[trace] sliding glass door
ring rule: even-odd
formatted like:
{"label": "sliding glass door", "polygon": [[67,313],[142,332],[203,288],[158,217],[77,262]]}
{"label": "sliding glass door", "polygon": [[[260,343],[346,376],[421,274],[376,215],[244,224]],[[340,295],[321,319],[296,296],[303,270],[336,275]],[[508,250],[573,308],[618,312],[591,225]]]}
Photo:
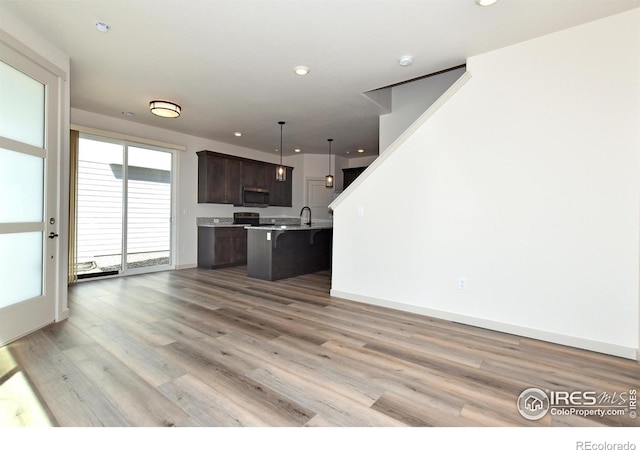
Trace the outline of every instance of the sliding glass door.
{"label": "sliding glass door", "polygon": [[77,261],[76,268],[79,279],[111,275],[137,273],[172,268],[173,178],[174,153],[170,150],[148,147],[81,134],[78,149],[77,207],[76,223],[77,233]]}

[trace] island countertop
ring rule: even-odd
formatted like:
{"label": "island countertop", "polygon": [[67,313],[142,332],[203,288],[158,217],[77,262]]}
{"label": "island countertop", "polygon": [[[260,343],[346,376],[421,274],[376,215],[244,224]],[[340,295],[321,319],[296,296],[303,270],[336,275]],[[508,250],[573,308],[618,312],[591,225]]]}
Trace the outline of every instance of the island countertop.
{"label": "island countertop", "polygon": [[262,224],[258,226],[246,226],[246,229],[251,230],[259,230],[282,231],[300,231],[309,230],[330,229],[334,228],[332,224],[323,224],[301,225],[286,225],[266,224]]}

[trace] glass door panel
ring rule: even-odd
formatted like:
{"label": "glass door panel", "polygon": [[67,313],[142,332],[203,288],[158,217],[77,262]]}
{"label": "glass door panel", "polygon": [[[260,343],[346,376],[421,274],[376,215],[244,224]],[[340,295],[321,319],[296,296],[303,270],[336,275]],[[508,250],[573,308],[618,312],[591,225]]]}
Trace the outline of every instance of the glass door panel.
{"label": "glass door panel", "polygon": [[0,261],[0,273],[8,274],[0,290],[0,308],[15,304],[24,300],[41,296],[43,292],[42,280],[43,254],[43,232],[28,232],[26,233],[14,233],[0,234],[0,253],[2,257]]}
{"label": "glass door panel", "polygon": [[77,272],[79,278],[118,273],[122,270],[123,200],[123,172],[124,148],[122,144],[81,138],[78,151],[77,214],[76,228],[77,232]]}
{"label": "glass door panel", "polygon": [[127,269],[169,265],[171,252],[171,236],[172,192],[171,185],[172,153],[136,147],[128,146],[127,161],[127,255],[126,261]]}
{"label": "glass door panel", "polygon": [[44,112],[45,98],[45,85],[0,60],[0,100],[0,136],[40,148],[44,148],[45,118]]}
{"label": "glass door panel", "polygon": [[43,222],[43,200],[44,158],[0,148],[0,223],[25,222]]}

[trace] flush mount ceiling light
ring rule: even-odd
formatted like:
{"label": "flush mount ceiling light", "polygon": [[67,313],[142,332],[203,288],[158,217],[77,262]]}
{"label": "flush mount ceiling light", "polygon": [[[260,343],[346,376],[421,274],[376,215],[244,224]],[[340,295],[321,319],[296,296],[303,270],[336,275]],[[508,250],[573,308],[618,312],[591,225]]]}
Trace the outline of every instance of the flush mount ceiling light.
{"label": "flush mount ceiling light", "polygon": [[109,24],[105,23],[106,22],[97,21],[96,23],[95,21],[95,26],[98,31],[105,33],[109,31],[110,29],[111,28]]}
{"label": "flush mount ceiling light", "polygon": [[158,100],[154,100],[149,103],[150,110],[153,114],[161,117],[170,118],[176,118],[180,116],[181,112],[181,107],[174,103],[166,101]]}
{"label": "flush mount ceiling light", "polygon": [[282,141],[283,131],[283,125],[286,123],[283,121],[279,121],[278,123],[280,126],[280,165],[276,167],[276,180],[280,182],[286,181],[286,169],[283,165],[283,152],[284,154]]}
{"label": "flush mount ceiling light", "polygon": [[496,3],[498,1],[496,0],[476,0],[476,4],[483,7],[488,6],[490,6]]}
{"label": "flush mount ceiling light", "polygon": [[331,146],[333,139],[326,139],[329,143],[329,174],[325,176],[325,187],[328,188],[333,188],[334,184],[334,179],[333,175],[330,174],[331,170]]}
{"label": "flush mount ceiling light", "polygon": [[398,62],[400,66],[404,67],[409,66],[411,65],[413,61],[413,57],[410,55],[406,55],[402,57],[401,57]]}
{"label": "flush mount ceiling light", "polygon": [[294,68],[294,72],[298,75],[303,76],[308,74],[310,70],[309,67],[305,66],[297,66],[295,67]]}

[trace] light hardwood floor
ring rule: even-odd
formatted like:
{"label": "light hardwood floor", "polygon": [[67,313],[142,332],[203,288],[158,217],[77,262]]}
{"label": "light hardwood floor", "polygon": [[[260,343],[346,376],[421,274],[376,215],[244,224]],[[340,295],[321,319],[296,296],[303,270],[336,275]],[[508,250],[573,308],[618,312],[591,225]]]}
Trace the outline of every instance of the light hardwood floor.
{"label": "light hardwood floor", "polygon": [[527,421],[518,414],[515,401],[524,388],[535,387],[554,390],[623,392],[640,386],[640,367],[637,362],[398,311],[333,298],[329,296],[329,273],[317,273],[271,283],[245,277],[246,267],[217,270],[191,269],[85,282],[70,288],[70,320],[47,327],[0,349],[0,425],[119,426],[501,426],[638,426],[640,418],[610,417],[547,416],[538,421]]}

